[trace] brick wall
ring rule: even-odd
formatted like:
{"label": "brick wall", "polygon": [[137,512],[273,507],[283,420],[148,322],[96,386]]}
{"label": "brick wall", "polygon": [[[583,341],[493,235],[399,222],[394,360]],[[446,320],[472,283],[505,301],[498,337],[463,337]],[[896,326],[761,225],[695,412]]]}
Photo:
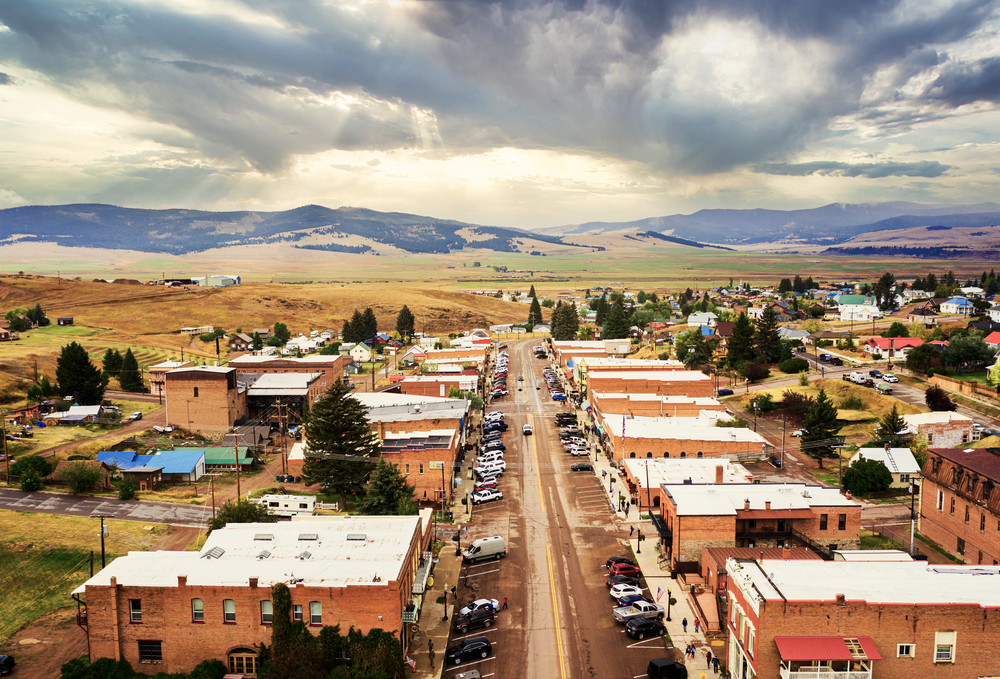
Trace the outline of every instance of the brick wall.
{"label": "brick wall", "polygon": [[272,373],[317,374],[321,375],[316,383],[322,394],[337,380],[342,379],[344,369],[348,360],[346,356],[329,356],[329,361],[312,361],[305,363],[289,359],[277,359],[257,364],[233,365],[239,375]]}
{"label": "brick wall", "polygon": [[[923,480],[920,495],[920,532],[952,554],[970,564],[996,565],[1000,560],[1000,514],[959,494],[951,484],[940,481],[932,476]],[[960,548],[964,549],[964,554],[959,552]]]}
{"label": "brick wall", "polygon": [[726,408],[724,404],[702,405],[690,403],[667,404],[660,401],[642,400],[634,400],[623,398],[601,398],[591,390],[588,394],[588,400],[593,407],[603,414],[625,414],[630,412],[633,416],[656,417],[662,416],[673,417],[696,417],[704,410],[723,412]]}
{"label": "brick wall", "polygon": [[[415,486],[414,498],[419,502],[439,502],[442,485],[446,490],[452,487],[453,470],[457,452],[458,439],[457,434],[453,440],[453,446],[447,449],[432,449],[405,451],[398,453],[383,453],[386,460],[397,465],[405,477],[407,483]],[[444,471],[430,468],[430,462],[444,462]]]}
{"label": "brick wall", "polygon": [[216,434],[230,431],[235,421],[247,415],[247,403],[246,392],[237,392],[234,373],[221,373],[186,371],[177,373],[168,373],[166,381],[166,408],[168,424],[201,433]]}
{"label": "brick wall", "polygon": [[[835,545],[834,549],[860,549],[860,536],[862,507],[857,505],[844,507],[837,506],[829,507],[813,506],[811,509],[814,515],[812,519],[794,519],[794,525],[795,529],[809,539],[825,547]],[[839,529],[839,517],[842,513],[846,515],[846,527],[843,531]],[[822,514],[827,514],[827,530],[820,529]]]}
{"label": "brick wall", "polygon": [[[654,439],[629,437],[626,425],[626,436],[623,450],[620,432],[616,435],[613,431],[609,435],[609,445],[613,450],[613,455],[616,460],[651,457],[664,457],[666,452],[668,457],[715,458],[742,453],[761,453],[760,443],[740,441],[708,441],[697,439]],[[717,429],[707,428],[711,431],[718,431]]]}
{"label": "brick wall", "polygon": [[439,397],[446,397],[451,387],[461,390],[461,382],[457,375],[454,379],[442,378],[432,381],[422,381],[416,382],[404,380],[400,383],[401,394]]}
{"label": "brick wall", "polygon": [[918,427],[918,435],[928,441],[928,446],[934,448],[956,448],[967,444],[973,440],[973,422],[969,420],[954,421],[938,423],[922,424]]}
{"label": "brick wall", "polygon": [[621,378],[603,376],[600,371],[590,371],[588,375],[587,385],[589,392],[620,393],[639,393],[696,397],[714,397],[713,384],[710,376],[704,376],[704,380],[690,381],[674,381],[651,380],[638,377]]}

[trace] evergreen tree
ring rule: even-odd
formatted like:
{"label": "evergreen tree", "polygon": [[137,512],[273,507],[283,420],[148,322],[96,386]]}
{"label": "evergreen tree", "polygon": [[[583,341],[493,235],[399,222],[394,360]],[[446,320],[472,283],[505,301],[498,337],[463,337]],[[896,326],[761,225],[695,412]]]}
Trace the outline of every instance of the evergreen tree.
{"label": "evergreen tree", "polygon": [[746,313],[742,311],[735,321],[732,332],[728,342],[728,358],[730,366],[735,367],[741,366],[752,361],[755,357],[754,334],[754,326]]}
{"label": "evergreen tree", "polygon": [[284,344],[288,342],[291,338],[291,333],[285,323],[279,321],[274,323],[272,335]]}
{"label": "evergreen tree", "polygon": [[760,318],[757,322],[754,338],[757,359],[763,363],[773,363],[779,360],[781,355],[781,343],[778,331],[778,324],[777,315],[773,307],[769,305],[764,310]]}
{"label": "evergreen tree", "polygon": [[534,326],[542,323],[542,314],[541,307],[537,299],[538,298],[533,298],[529,309],[528,322],[529,327],[534,329]]}
{"label": "evergreen tree", "polygon": [[375,337],[378,332],[378,325],[377,320],[371,307],[367,307],[362,316],[363,320],[363,327],[365,335],[362,339],[371,339]]}
{"label": "evergreen tree", "polygon": [[121,369],[118,375],[119,382],[123,391],[134,392],[143,390],[143,383],[141,370],[136,358],[129,347],[122,359]]}
{"label": "evergreen tree", "polygon": [[405,304],[397,315],[396,324],[396,331],[404,340],[414,335],[415,329],[415,317]]}
{"label": "evergreen tree", "polygon": [[102,359],[102,366],[106,377],[118,377],[122,366],[123,357],[117,349],[108,348],[105,353]]}
{"label": "evergreen tree", "polygon": [[805,431],[801,437],[801,451],[818,462],[821,469],[823,465],[823,460],[836,458],[839,454],[839,449],[833,447],[839,444],[837,437],[840,431],[840,427],[837,423],[837,409],[821,388],[813,404],[806,413],[803,424]]}
{"label": "evergreen tree", "polygon": [[258,351],[262,349],[263,345],[263,341],[258,332],[254,332],[252,336],[252,348],[254,351]]}
{"label": "evergreen tree", "polygon": [[532,284],[528,293],[528,296],[534,298],[536,297],[536,293],[533,284]]}
{"label": "evergreen tree", "polygon": [[804,293],[807,289],[805,281],[797,274],[792,281],[792,287],[793,291],[800,294]]}
{"label": "evergreen tree", "polygon": [[351,395],[348,389],[340,380],[336,380],[323,397],[313,405],[305,425],[305,438],[308,444],[302,473],[307,485],[319,484],[329,494],[340,494],[342,507],[345,495],[362,493],[374,458],[380,454],[380,444],[378,438],[371,432],[366,408]]}
{"label": "evergreen tree", "polygon": [[896,282],[894,275],[890,272],[885,272],[875,285],[874,290],[876,301],[880,308],[885,309],[891,308],[895,305],[894,298]]}
{"label": "evergreen tree", "polygon": [[388,462],[381,456],[372,473],[365,498],[358,505],[357,513],[364,515],[406,515],[417,514],[418,508],[414,496],[415,486],[407,484],[406,479],[399,470],[398,466]]}
{"label": "evergreen tree", "polygon": [[579,318],[575,306],[571,304],[563,304],[560,302],[553,311],[551,322],[551,331],[553,340],[560,341],[566,341],[575,339],[579,330]]}
{"label": "evergreen tree", "polygon": [[778,292],[780,294],[782,294],[793,291],[793,285],[791,280],[787,278],[784,278],[779,281]]}
{"label": "evergreen tree", "polygon": [[640,290],[637,294],[637,301],[641,304],[645,304],[648,298],[646,294],[643,290]]}
{"label": "evergreen tree", "polygon": [[625,310],[623,301],[620,298],[612,307],[602,333],[602,339],[620,339],[628,337],[629,327],[629,318]]}
{"label": "evergreen tree", "polygon": [[882,416],[875,428],[875,437],[871,443],[878,446],[884,445],[887,443],[892,447],[907,447],[912,437],[909,433],[900,433],[907,431],[907,424],[899,413],[896,405],[894,404],[891,411]]}
{"label": "evergreen tree", "polygon": [[75,400],[82,405],[98,405],[102,402],[107,384],[107,379],[97,367],[92,363],[86,350],[76,341],[62,348],[57,364],[56,375],[60,392],[64,396],[74,396]]}
{"label": "evergreen tree", "polygon": [[678,360],[682,361],[689,369],[696,365],[710,362],[715,345],[703,335],[700,326],[688,330],[677,337],[674,346]]}

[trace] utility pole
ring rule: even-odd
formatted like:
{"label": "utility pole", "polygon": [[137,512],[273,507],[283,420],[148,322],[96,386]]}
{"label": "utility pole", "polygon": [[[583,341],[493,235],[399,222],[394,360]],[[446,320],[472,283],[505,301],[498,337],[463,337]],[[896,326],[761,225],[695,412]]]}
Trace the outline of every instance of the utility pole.
{"label": "utility pole", "polygon": [[234,440],[234,450],[236,470],[237,500],[238,502],[241,498],[240,483],[240,467],[238,449],[238,435],[235,426],[233,430]]}
{"label": "utility pole", "polygon": [[0,419],[0,433],[2,433],[4,442],[4,457],[6,472],[6,485],[10,485],[9,457],[7,443],[5,425],[6,415],[8,411],[4,411],[3,415]]}
{"label": "utility pole", "polygon": [[91,518],[96,518],[100,519],[101,525],[100,533],[101,539],[102,565],[102,569],[106,567],[106,561],[105,538],[106,537],[104,520],[111,517],[104,515],[91,515]]}
{"label": "utility pole", "polygon": [[779,466],[783,469],[784,452],[785,444],[786,419],[786,415],[783,411],[782,434],[780,464]]}

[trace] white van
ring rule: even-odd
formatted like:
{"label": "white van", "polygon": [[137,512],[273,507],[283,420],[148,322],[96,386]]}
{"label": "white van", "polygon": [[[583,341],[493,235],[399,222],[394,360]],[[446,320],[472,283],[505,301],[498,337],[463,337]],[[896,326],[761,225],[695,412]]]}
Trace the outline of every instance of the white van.
{"label": "white van", "polygon": [[492,536],[494,537],[481,538],[474,541],[470,547],[463,552],[463,560],[468,563],[472,563],[488,559],[494,559],[498,560],[506,555],[505,539],[501,536]]}

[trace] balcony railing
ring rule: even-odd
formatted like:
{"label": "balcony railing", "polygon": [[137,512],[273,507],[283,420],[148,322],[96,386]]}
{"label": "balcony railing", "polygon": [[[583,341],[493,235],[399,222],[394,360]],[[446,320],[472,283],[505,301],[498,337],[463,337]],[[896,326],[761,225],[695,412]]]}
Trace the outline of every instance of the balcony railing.
{"label": "balcony railing", "polygon": [[842,671],[822,670],[818,669],[814,670],[804,670],[794,671],[782,669],[781,674],[781,679],[871,679],[871,671]]}

